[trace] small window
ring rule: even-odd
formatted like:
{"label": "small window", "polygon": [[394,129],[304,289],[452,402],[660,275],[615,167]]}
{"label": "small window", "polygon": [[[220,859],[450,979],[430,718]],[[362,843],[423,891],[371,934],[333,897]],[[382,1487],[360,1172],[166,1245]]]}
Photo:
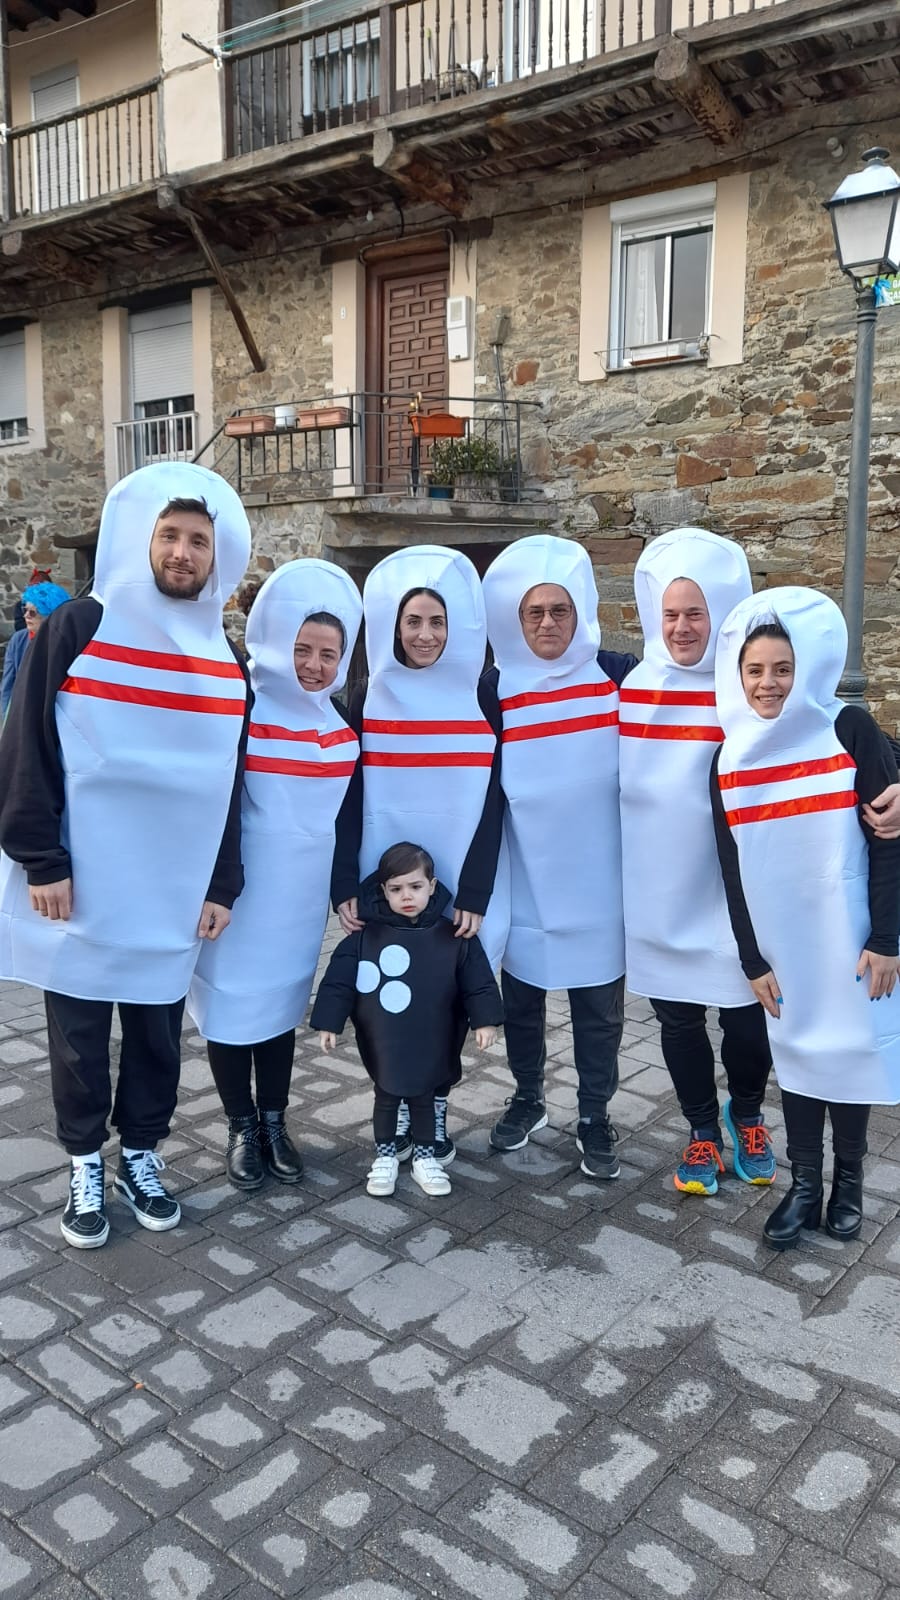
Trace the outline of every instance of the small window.
{"label": "small window", "polygon": [[615,203],[609,211],[613,229],[611,273],[610,368],[622,368],[662,362],[705,358],[709,332],[714,223],[715,185],[702,185],[664,195]]}
{"label": "small window", "polygon": [[29,433],[27,417],[26,387],[25,338],[24,330],[0,336],[0,445],[22,442],[28,438]]}

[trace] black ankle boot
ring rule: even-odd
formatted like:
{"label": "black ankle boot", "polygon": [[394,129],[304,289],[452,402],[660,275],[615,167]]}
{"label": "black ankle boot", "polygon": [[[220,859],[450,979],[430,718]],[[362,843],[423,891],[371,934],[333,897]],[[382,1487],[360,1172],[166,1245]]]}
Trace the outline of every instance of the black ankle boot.
{"label": "black ankle boot", "polygon": [[823,1198],[822,1167],[821,1161],[814,1165],[791,1164],[792,1182],[791,1188],[764,1224],[764,1237],[769,1245],[778,1249],[788,1248],[796,1243],[802,1230],[815,1231],[820,1226]]}
{"label": "black ankle boot", "polygon": [[855,1161],[843,1161],[835,1156],[832,1188],[826,1211],[826,1231],[833,1238],[845,1241],[855,1239],[861,1231],[863,1213],[862,1206],[863,1164],[862,1159]]}
{"label": "black ankle boot", "polygon": [[226,1173],[229,1180],[235,1187],[247,1190],[259,1188],[265,1179],[260,1142],[259,1117],[255,1112],[250,1116],[229,1118],[228,1129],[228,1141],[226,1149]]}
{"label": "black ankle boot", "polygon": [[279,1111],[260,1111],[259,1118],[263,1159],[271,1174],[280,1181],[286,1183],[299,1183],[303,1177],[303,1164],[301,1156],[294,1146],[286,1129],[284,1113]]}

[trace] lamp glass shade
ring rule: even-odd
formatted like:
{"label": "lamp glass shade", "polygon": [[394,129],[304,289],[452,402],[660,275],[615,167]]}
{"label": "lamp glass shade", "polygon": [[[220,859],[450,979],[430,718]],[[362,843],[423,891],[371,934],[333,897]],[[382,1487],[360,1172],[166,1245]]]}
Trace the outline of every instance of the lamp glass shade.
{"label": "lamp glass shade", "polygon": [[832,205],[831,212],[836,245],[841,269],[857,278],[876,276],[884,270],[896,271],[900,263],[896,257],[900,246],[900,224],[896,191],[856,198],[846,202]]}

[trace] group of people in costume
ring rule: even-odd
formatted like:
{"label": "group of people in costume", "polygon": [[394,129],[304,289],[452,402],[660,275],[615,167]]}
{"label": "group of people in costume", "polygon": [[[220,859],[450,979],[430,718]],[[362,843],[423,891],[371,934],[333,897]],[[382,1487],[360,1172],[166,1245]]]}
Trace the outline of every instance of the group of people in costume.
{"label": "group of people in costume", "polygon": [[[515,1151],[546,1123],[546,991],[568,990],[578,1088],[577,1145],[585,1174],[609,1182],[620,1172],[609,1106],[617,1088],[625,987],[650,999],[690,1137],[673,1181],[685,1193],[713,1194],[724,1169],[723,1120],[739,1180],[769,1185],[776,1171],[762,1106],[773,1061],[783,1099],[793,1183],[764,1230],[782,1248],[821,1221],[824,1119],[830,1114],[836,1159],[825,1225],[837,1239],[859,1233],[868,1107],[900,1100],[900,795],[894,749],[867,713],[835,698],[847,640],[838,608],[812,589],[788,588],[755,595],[741,547],[702,529],[679,529],[650,542],[635,569],[644,659],[602,650],[591,560],[576,542],[541,534],[511,543],[480,578],[464,553],[432,545],[396,551],[373,568],[361,597],[346,572],[320,559],[289,561],[263,583],[247,619],[245,660],[225,635],[222,610],[248,565],[251,531],[230,485],[198,465],[143,467],[111,491],[102,514],[93,593],[48,617],[29,647],[0,747],[0,974],[44,988],[58,1137],[71,1162],[62,1235],[77,1248],[99,1247],[108,1237],[102,1150],[111,1120],[122,1142],[113,1188],[143,1227],[162,1231],[181,1220],[156,1152],[176,1108],[184,1004],[207,1040],[210,1066],[228,1121],[226,1173],[239,1189],[302,1181],[303,1163],[285,1123],[298,1027],[306,1015],[331,902],[344,932],[319,986],[310,1021],[327,1053],[350,1019],[374,1089],[372,1195],[392,1194],[403,1159],[425,1194],[447,1194],[454,1149],[446,1114],[468,1029],[486,1049],[501,1021],[515,1089],[489,1136],[495,1150]],[[338,701],[363,619],[369,675],[344,708]],[[707,1008],[718,1008],[729,1097],[720,1115]],[[115,1101],[111,1093],[110,1036],[114,1003],[123,1029]]]}

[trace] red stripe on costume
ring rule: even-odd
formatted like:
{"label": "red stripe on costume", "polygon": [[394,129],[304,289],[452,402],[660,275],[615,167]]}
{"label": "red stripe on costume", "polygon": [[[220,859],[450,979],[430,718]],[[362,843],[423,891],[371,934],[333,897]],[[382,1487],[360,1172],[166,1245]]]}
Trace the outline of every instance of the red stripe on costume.
{"label": "red stripe on costume", "polygon": [[263,740],[292,741],[318,744],[322,748],[328,748],[355,741],[357,736],[349,726],[321,735],[315,729],[292,730],[276,725],[259,724],[251,722],[249,732],[251,737]]}
{"label": "red stripe on costume", "polygon": [[62,684],[59,692],[63,692],[130,704],[170,710],[243,716],[245,707],[243,700],[195,695],[185,695],[159,690],[152,690],[98,680],[68,677]]}
{"label": "red stripe on costume", "polygon": [[756,769],[741,769],[719,776],[719,785],[721,790],[820,775],[847,769],[855,769],[855,763],[848,753],[844,752],[830,757]]}
{"label": "red stripe on costume", "polygon": [[87,656],[154,669],[225,678],[242,678],[243,674],[236,661],[229,662],[170,653],[150,651],[92,640],[81,653]]}
{"label": "red stripe on costume", "polygon": [[487,721],[483,719],[475,721],[400,721],[380,719],[363,719],[363,733],[410,736],[436,736],[462,734],[481,735],[490,735],[494,732]]}
{"label": "red stripe on costume", "polygon": [[504,730],[502,738],[503,744],[538,738],[552,737],[618,725],[618,711],[614,711],[606,714],[571,719],[563,722],[550,722],[516,727]]}
{"label": "red stripe on costume", "polygon": [[318,778],[348,777],[353,775],[356,762],[315,763],[249,754],[246,759],[245,770],[272,773],[292,776]]}
{"label": "red stripe on costume", "polygon": [[620,699],[622,703],[636,703],[656,705],[715,706],[716,700],[714,691],[672,691],[629,688],[625,686],[620,689]]}
{"label": "red stripe on costume", "polygon": [[620,719],[620,732],[622,736],[663,740],[683,740],[706,741],[721,743],[724,737],[723,730],[713,725],[674,725],[635,723]]}
{"label": "red stripe on costume", "polygon": [[500,700],[501,710],[505,712],[532,706],[607,695],[616,693],[616,685],[610,679],[603,682],[593,682],[568,687],[553,691],[538,693],[527,692]]}
{"label": "red stripe on costume", "polygon": [[362,754],[362,766],[409,768],[472,767],[491,767],[494,754],[487,752],[403,753],[367,751]]}
{"label": "red stripe on costume", "polygon": [[741,808],[725,813],[727,823],[732,827],[755,822],[767,821],[817,812],[828,812],[858,806],[857,792],[851,790]]}

